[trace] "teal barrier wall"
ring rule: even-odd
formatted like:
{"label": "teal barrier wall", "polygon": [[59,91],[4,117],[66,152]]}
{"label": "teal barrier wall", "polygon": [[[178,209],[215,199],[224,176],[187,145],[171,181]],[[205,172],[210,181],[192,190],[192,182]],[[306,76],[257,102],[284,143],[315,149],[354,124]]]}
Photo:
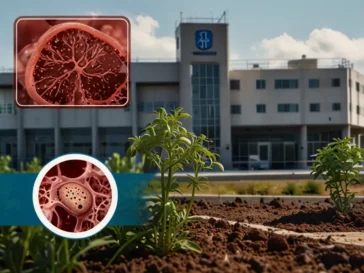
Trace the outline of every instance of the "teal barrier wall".
{"label": "teal barrier wall", "polygon": [[[37,174],[0,174],[0,226],[10,226],[8,225],[23,226],[42,225],[35,212],[32,199],[33,189]],[[149,214],[145,205],[145,201],[142,197],[143,190],[145,190],[148,184],[156,176],[153,174],[113,174],[118,188],[118,201],[117,208],[114,215],[109,224],[110,225],[122,225],[126,226],[130,225],[135,226],[144,224],[148,218]]]}

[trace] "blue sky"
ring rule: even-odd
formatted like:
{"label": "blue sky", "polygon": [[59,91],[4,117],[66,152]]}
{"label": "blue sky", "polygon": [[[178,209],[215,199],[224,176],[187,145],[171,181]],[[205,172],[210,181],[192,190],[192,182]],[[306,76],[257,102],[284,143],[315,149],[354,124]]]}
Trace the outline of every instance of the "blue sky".
{"label": "blue sky", "polygon": [[[352,60],[363,73],[364,65],[364,37],[364,27],[359,23],[363,15],[364,9],[364,1],[360,0],[307,0],[303,1],[285,0],[263,0],[259,1],[235,0],[218,1],[214,0],[185,0],[181,1],[167,0],[65,0],[58,1],[49,0],[14,0],[3,3],[0,13],[0,32],[3,36],[0,42],[0,66],[8,67],[12,65],[13,23],[18,16],[27,15],[85,15],[89,13],[96,13],[106,15],[125,15],[131,18],[134,23],[132,31],[133,47],[137,48],[133,52],[133,57],[154,58],[173,57],[174,51],[174,33],[175,23],[182,11],[184,16],[201,17],[220,16],[225,9],[228,13],[228,19],[230,26],[230,43],[231,57],[237,59],[266,58],[297,58],[304,54],[316,57],[344,57]],[[141,41],[150,37],[152,41],[144,48]]]}

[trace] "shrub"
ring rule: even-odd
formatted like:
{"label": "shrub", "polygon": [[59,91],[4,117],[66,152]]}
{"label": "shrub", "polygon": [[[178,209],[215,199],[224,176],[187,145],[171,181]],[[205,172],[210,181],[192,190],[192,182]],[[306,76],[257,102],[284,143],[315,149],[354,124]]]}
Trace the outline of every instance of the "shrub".
{"label": "shrub", "polygon": [[255,195],[266,195],[270,194],[272,189],[273,185],[272,183],[249,183],[247,186],[246,190],[246,194]]}
{"label": "shrub", "polygon": [[113,154],[105,163],[113,173],[139,173],[143,172],[143,170],[145,162],[145,156],[142,156],[142,158],[141,162],[137,163],[136,158],[136,156],[130,157],[126,156],[121,158],[119,153],[113,153]]}
{"label": "shrub", "polygon": [[360,183],[359,180],[359,170],[354,166],[364,161],[363,156],[364,153],[362,149],[351,143],[351,138],[346,138],[344,139],[334,139],[334,141],[322,149],[318,149],[318,154],[313,163],[313,169],[312,173],[315,179],[321,176],[325,181],[326,186],[325,190],[329,190],[330,196],[334,203],[337,210],[343,213],[347,213],[352,209],[351,202],[355,197],[355,192],[350,192],[349,186]]}
{"label": "shrub", "polygon": [[304,185],[303,189],[303,193],[306,194],[321,194],[322,192],[320,183],[315,181],[309,181]]}
{"label": "shrub", "polygon": [[42,168],[42,166],[40,160],[38,158],[34,157],[32,160],[32,161],[26,163],[26,169],[24,169],[24,165],[23,162],[19,165],[21,165],[20,170],[21,168],[21,172],[34,173],[39,173]]}
{"label": "shrub", "polygon": [[[82,256],[91,249],[99,247],[117,242],[109,237],[111,236],[99,238],[92,238],[81,240],[70,240],[56,236],[44,228],[36,226],[22,227],[11,226],[7,227],[0,227],[0,248],[2,255],[2,262],[7,269],[0,272],[22,273],[23,272],[61,273],[82,272],[88,272],[82,261]],[[29,258],[33,261],[29,264]]]}
{"label": "shrub", "polygon": [[16,171],[9,166],[12,161],[12,160],[11,156],[0,156],[0,173],[12,173]]}
{"label": "shrub", "polygon": [[[167,114],[166,110],[162,108],[155,112],[156,118],[145,129],[143,135],[128,139],[133,142],[128,151],[128,155],[135,156],[137,153],[145,155],[146,159],[159,169],[161,176],[160,181],[161,191],[161,195],[149,200],[153,202],[150,208],[153,217],[151,222],[145,227],[143,231],[134,232],[130,232],[130,239],[122,245],[109,262],[109,264],[113,262],[120,254],[120,253],[134,241],[138,241],[142,243],[147,247],[154,250],[158,255],[164,255],[172,251],[185,250],[192,250],[200,253],[198,245],[188,239],[188,231],[182,229],[189,219],[189,215],[193,205],[195,192],[200,189],[203,178],[199,176],[199,172],[208,169],[212,169],[217,166],[223,171],[223,166],[217,162],[217,155],[211,152],[207,148],[209,141],[204,135],[198,136],[186,130],[182,125],[181,119],[191,118],[189,114],[182,112],[182,108],[178,108],[171,114]],[[169,198],[169,194],[173,192],[179,192],[179,182],[175,175],[176,172],[186,167],[193,168],[193,175],[188,175],[190,181],[189,185],[192,189],[192,193],[190,201],[187,207],[182,208],[178,207],[175,201]],[[162,159],[162,154],[165,155]]]}
{"label": "shrub", "polygon": [[287,185],[283,188],[282,193],[282,194],[291,195],[297,195],[299,194],[299,190],[296,184],[294,183],[287,183]]}

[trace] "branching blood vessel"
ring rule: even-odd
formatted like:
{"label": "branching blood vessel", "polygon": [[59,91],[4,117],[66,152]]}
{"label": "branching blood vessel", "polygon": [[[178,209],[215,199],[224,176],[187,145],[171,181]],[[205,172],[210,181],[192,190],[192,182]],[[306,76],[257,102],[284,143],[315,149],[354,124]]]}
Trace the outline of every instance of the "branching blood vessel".
{"label": "branching blood vessel", "polygon": [[105,175],[101,170],[91,163],[79,160],[70,160],[61,163],[52,168],[45,176],[40,186],[39,193],[39,203],[44,214],[51,223],[58,228],[70,232],[83,232],[91,229],[103,220],[110,207],[112,194],[110,184]]}
{"label": "branching blood vessel", "polygon": [[43,105],[124,105],[127,101],[127,68],[128,62],[125,48],[114,38],[85,24],[73,22],[56,24],[42,35],[32,48],[32,53],[25,70],[25,87],[29,95],[36,104]]}

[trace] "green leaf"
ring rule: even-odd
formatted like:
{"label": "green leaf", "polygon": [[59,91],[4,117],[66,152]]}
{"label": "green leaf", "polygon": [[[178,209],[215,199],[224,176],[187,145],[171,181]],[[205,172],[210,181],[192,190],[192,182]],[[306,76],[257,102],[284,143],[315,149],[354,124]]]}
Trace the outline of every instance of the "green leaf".
{"label": "green leaf", "polygon": [[192,252],[200,253],[202,252],[200,247],[195,243],[189,240],[181,240],[177,242],[181,245],[181,249],[189,251],[194,251]]}
{"label": "green leaf", "polygon": [[224,171],[224,166],[219,162],[213,162],[212,165],[218,167],[223,173]]}
{"label": "green leaf", "polygon": [[102,238],[91,241],[88,245],[88,246],[79,251],[73,258],[74,261],[77,261],[80,256],[84,254],[91,249],[103,246],[117,243],[117,241],[110,238],[112,237],[108,236],[103,238]]}

